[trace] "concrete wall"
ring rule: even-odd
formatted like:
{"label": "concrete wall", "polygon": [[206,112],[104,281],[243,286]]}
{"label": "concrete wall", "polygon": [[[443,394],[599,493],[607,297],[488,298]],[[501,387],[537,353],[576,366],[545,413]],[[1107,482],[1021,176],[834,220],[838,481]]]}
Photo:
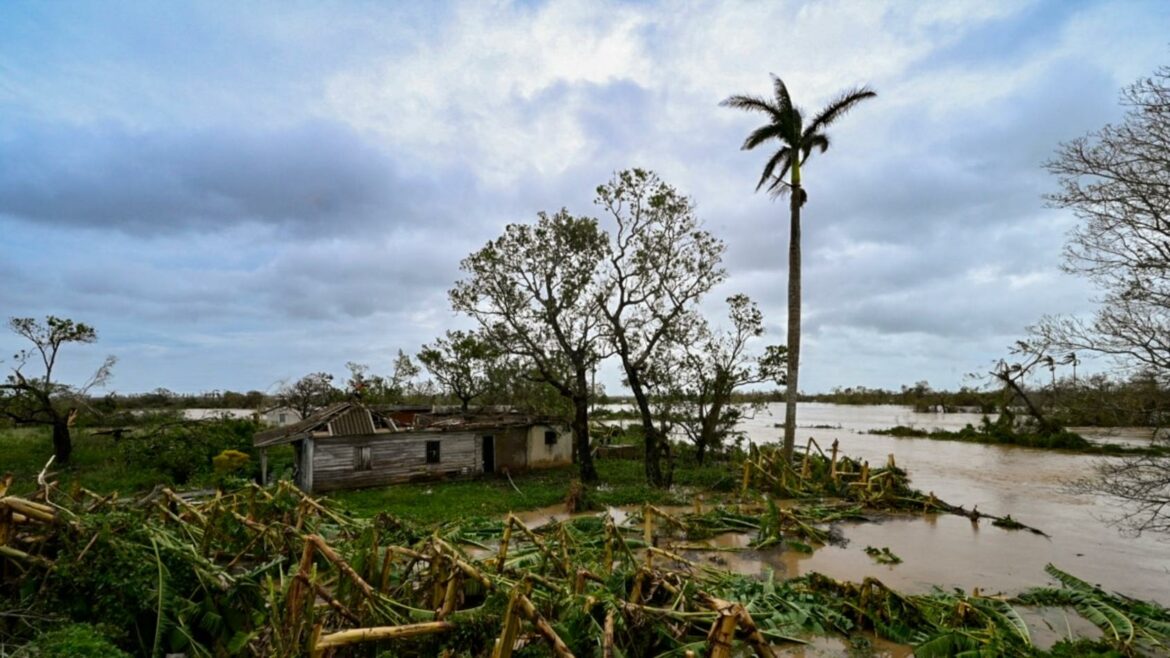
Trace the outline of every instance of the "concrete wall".
{"label": "concrete wall", "polygon": [[[572,460],[573,439],[572,434],[567,428],[542,425],[535,425],[528,429],[528,445],[527,464],[529,468],[545,468],[570,464]],[[555,443],[551,445],[546,444],[545,437],[546,431],[553,431],[557,433],[557,438]]]}

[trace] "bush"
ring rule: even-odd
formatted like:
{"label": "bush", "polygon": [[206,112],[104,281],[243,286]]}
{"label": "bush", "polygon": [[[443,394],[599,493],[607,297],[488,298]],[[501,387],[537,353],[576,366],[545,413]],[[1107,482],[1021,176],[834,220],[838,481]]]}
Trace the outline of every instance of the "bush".
{"label": "bush", "polygon": [[128,465],[159,470],[175,484],[183,485],[201,476],[211,475],[214,457],[229,451],[243,455],[245,459],[242,463],[237,460],[237,474],[250,478],[256,469],[246,455],[251,450],[252,438],[258,427],[253,420],[219,419],[196,422],[186,422],[160,426],[146,435],[124,440],[121,446],[122,454]]}
{"label": "bush", "polygon": [[130,658],[130,654],[126,653],[113,644],[94,626],[87,624],[71,624],[58,629],[44,633],[12,654],[13,658]]}

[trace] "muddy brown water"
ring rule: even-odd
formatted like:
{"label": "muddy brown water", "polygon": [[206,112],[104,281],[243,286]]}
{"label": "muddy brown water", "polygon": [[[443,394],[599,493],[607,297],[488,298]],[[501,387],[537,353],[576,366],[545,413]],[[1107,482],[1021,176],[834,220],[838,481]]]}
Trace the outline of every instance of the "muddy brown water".
{"label": "muddy brown water", "polygon": [[[1023,523],[1044,530],[1050,537],[999,528],[952,515],[907,515],[869,523],[839,523],[846,546],[823,546],[808,554],[774,548],[758,552],[747,547],[751,536],[731,533],[710,539],[710,543],[730,551],[681,551],[690,559],[714,563],[742,573],[787,578],[813,572],[856,582],[872,575],[894,589],[908,593],[928,593],[935,587],[1012,595],[1032,587],[1055,584],[1043,570],[1048,562],[1106,590],[1170,605],[1170,539],[1154,535],[1126,536],[1108,523],[1122,511],[1117,499],[1069,492],[1067,482],[1092,475],[1094,463],[1105,458],[1027,448],[880,436],[867,431],[900,425],[955,430],[981,421],[979,413],[919,413],[901,406],[851,406],[810,403],[798,407],[798,447],[803,447],[811,436],[825,451],[837,439],[844,454],[883,466],[891,453],[910,476],[912,486],[955,504],[997,515],[1009,515]],[[1058,609],[1020,609],[1037,646],[1045,649],[1063,637],[1097,637],[1100,632],[1074,613]],[[739,426],[757,444],[778,443],[782,435],[783,405],[772,405]],[[853,653],[846,639],[808,638],[810,644],[785,647],[782,656],[841,656]],[[1077,429],[1091,441],[1145,445],[1151,440],[1148,429]],[[517,514],[530,526],[568,517],[560,505]],[[873,655],[901,658],[912,654],[911,648],[868,636]],[[895,565],[878,564],[863,550],[868,546],[887,547],[904,561]],[[619,524],[633,509],[609,509]]]}
{"label": "muddy brown water", "polygon": [[[1068,492],[1067,482],[1090,475],[1098,457],[1018,447],[916,439],[899,439],[865,432],[900,424],[925,429],[958,429],[968,423],[978,424],[978,414],[921,414],[900,406],[857,407],[810,403],[797,409],[800,443],[813,436],[825,448],[837,439],[846,454],[882,465],[892,452],[900,466],[908,471],[913,486],[953,503],[999,515],[1008,514],[1021,522],[1044,530],[1051,538],[997,528],[986,522],[976,525],[961,517],[946,515],[889,520],[874,524],[846,524],[841,527],[850,543],[844,548],[829,546],[808,555],[761,556],[761,562],[791,576],[813,571],[852,580],[874,575],[896,589],[924,593],[934,585],[1010,593],[1051,582],[1042,569],[1049,562],[1107,590],[1170,604],[1170,542],[1154,535],[1127,537],[1106,522],[1121,512],[1117,499]],[[741,426],[756,443],[779,442],[784,407],[775,404]],[[1098,432],[1083,430],[1091,440],[1137,443],[1150,439],[1139,430]],[[905,561],[897,565],[877,565],[864,552],[865,546],[888,547]],[[835,429],[815,429],[816,424]]]}
{"label": "muddy brown water", "polygon": [[[1013,594],[1030,587],[1052,584],[1043,567],[1049,563],[1107,590],[1170,605],[1170,538],[1154,535],[1126,536],[1107,523],[1123,511],[1115,498],[1069,492],[1067,482],[1091,475],[1099,457],[1019,447],[892,437],[871,434],[867,431],[901,425],[929,430],[936,428],[954,430],[980,422],[982,415],[969,413],[918,413],[907,407],[889,405],[857,406],[810,403],[798,407],[798,446],[803,447],[811,436],[826,450],[837,439],[844,453],[882,466],[892,452],[899,466],[908,471],[912,486],[955,504],[997,515],[1008,514],[1025,524],[1044,530],[1051,538],[993,527],[988,521],[976,525],[961,516],[941,515],[889,519],[879,523],[848,523],[840,526],[849,545],[822,547],[810,555],[787,551],[746,551],[731,555],[730,567],[756,574],[772,569],[779,577],[792,577],[815,571],[841,579],[858,580],[870,575],[899,590],[923,594],[934,586]],[[750,440],[761,445],[781,441],[784,405],[775,403],[739,425]],[[1089,440],[1141,445],[1150,441],[1148,430],[1079,428]],[[904,561],[896,565],[876,564],[864,551],[865,546],[888,547]]]}

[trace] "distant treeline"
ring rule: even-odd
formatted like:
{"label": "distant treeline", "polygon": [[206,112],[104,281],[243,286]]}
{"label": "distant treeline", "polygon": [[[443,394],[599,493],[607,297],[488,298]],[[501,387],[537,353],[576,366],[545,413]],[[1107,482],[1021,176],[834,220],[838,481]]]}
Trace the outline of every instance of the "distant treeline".
{"label": "distant treeline", "polygon": [[[1103,375],[1094,375],[1076,380],[1067,377],[1037,384],[1027,390],[1029,398],[1063,426],[1162,426],[1170,419],[1170,390],[1152,377],[1139,375],[1126,380],[1113,379]],[[936,390],[924,381],[895,390],[862,386],[836,387],[827,393],[802,394],[799,401],[853,405],[904,405],[920,412],[964,412],[996,415],[1005,407],[1017,407],[1021,401],[999,389],[960,388],[956,391]],[[147,393],[128,395],[113,394],[89,398],[89,403],[99,416],[118,411],[151,410],[178,410],[194,408],[223,409],[264,409],[281,404],[281,398],[258,391],[237,392],[229,390],[192,394],[180,394],[161,388]],[[783,403],[783,389],[738,392],[733,395],[733,404]],[[397,402],[440,404],[457,404],[458,400],[430,391]],[[632,403],[628,397],[599,395],[597,405]],[[508,404],[508,400],[492,398],[491,404]],[[334,391],[338,399],[344,398],[342,391]],[[611,416],[603,411],[599,416]]]}

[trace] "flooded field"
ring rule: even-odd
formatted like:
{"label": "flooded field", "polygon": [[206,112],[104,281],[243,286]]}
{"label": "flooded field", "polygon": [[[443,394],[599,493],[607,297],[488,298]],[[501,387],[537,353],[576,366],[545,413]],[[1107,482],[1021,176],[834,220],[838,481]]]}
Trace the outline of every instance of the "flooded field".
{"label": "flooded field", "polygon": [[[882,465],[892,452],[915,486],[950,502],[996,514],[1008,514],[1025,524],[1044,530],[1051,538],[1004,530],[951,515],[842,526],[849,546],[826,547],[812,554],[762,555],[760,564],[794,576],[811,570],[855,581],[871,574],[898,589],[920,593],[935,585],[1011,593],[1048,582],[1042,567],[1050,562],[1108,590],[1170,604],[1170,543],[1167,538],[1123,536],[1105,521],[1119,512],[1115,500],[1067,492],[1065,482],[1091,474],[1096,457],[1019,447],[887,437],[864,432],[899,425],[927,428],[957,429],[980,420],[978,414],[921,414],[900,406],[857,407],[810,403],[798,409],[799,444],[813,436],[823,447],[838,439],[844,453]],[[742,426],[756,443],[778,442],[782,431],[773,425],[783,422],[783,405],[774,405]],[[866,545],[887,546],[905,561],[897,565],[876,565],[863,551]],[[1118,442],[1119,433],[1131,443],[1149,439],[1139,431],[1086,432],[1086,437]],[[838,429],[816,429],[807,426],[832,426]]]}
{"label": "flooded field", "polygon": [[[899,591],[925,592],[936,586],[1010,593],[1049,583],[1043,567],[1050,562],[1110,591],[1170,604],[1170,540],[1152,535],[1127,537],[1106,522],[1119,513],[1115,499],[1067,492],[1065,482],[1090,475],[1097,457],[1018,447],[891,437],[866,433],[898,425],[955,430],[980,421],[980,414],[916,413],[902,406],[849,406],[813,403],[800,405],[798,416],[798,446],[812,437],[825,449],[836,439],[845,454],[883,465],[891,453],[909,473],[912,485],[954,504],[994,514],[1008,514],[1023,523],[1044,530],[1051,538],[979,524],[954,515],[888,519],[878,523],[851,523],[840,526],[849,545],[822,547],[810,555],[789,551],[748,551],[721,554],[732,568],[746,572],[775,571],[778,576],[791,577],[812,571],[855,581],[873,575]],[[780,441],[784,405],[776,404],[740,425],[754,443],[774,443]],[[1138,445],[1149,440],[1148,431],[1140,430],[1082,430],[1089,439]],[[888,547],[904,561],[896,565],[879,565],[864,552],[865,546]]]}

